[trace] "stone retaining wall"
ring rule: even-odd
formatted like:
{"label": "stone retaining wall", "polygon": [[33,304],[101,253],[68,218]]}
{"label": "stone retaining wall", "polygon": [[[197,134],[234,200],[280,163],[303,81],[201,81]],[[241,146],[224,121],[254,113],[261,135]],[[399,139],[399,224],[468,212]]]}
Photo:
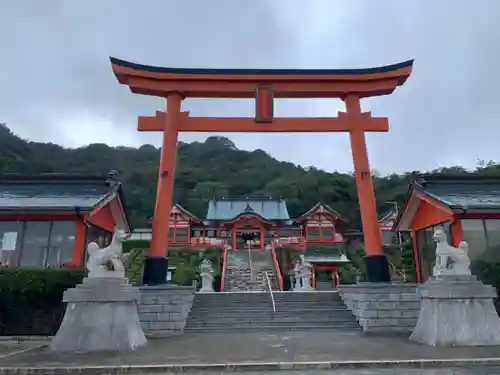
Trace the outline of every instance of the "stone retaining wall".
{"label": "stone retaining wall", "polygon": [[141,300],[138,306],[139,320],[146,336],[151,338],[160,337],[166,337],[177,334],[183,333],[187,318],[192,306],[195,292],[195,287],[184,287],[173,285],[162,285],[160,286],[143,286],[139,287],[141,294]]}
{"label": "stone retaining wall", "polygon": [[402,332],[411,332],[415,326],[417,322],[420,310],[420,297],[418,293],[416,284],[400,283],[360,283],[353,285],[346,285],[340,286],[340,295],[346,305],[353,313],[365,332],[381,333]]}

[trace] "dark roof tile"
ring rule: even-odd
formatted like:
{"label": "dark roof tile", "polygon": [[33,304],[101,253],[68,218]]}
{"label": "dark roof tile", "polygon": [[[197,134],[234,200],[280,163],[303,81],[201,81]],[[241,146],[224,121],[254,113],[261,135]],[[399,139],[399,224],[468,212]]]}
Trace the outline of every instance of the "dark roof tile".
{"label": "dark roof tile", "polygon": [[111,180],[106,176],[102,177],[62,174],[43,174],[39,175],[6,175],[0,176],[0,210],[57,210],[72,209],[76,207],[85,210],[91,209],[115,190],[119,185],[115,179]]}

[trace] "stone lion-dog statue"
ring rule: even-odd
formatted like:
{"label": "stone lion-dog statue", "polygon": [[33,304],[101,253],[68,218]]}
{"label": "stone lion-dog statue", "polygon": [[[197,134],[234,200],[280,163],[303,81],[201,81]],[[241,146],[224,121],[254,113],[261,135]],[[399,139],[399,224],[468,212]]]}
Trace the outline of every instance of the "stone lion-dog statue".
{"label": "stone lion-dog statue", "polygon": [[[437,245],[436,248],[436,263],[433,269],[433,276],[448,275],[471,275],[470,268],[470,260],[468,254],[468,246],[467,242],[463,241],[459,244],[458,248],[449,245],[447,236],[443,227],[438,227],[434,229],[433,238]],[[448,267],[449,260],[453,263]]]}
{"label": "stone lion-dog statue", "polygon": [[87,249],[89,256],[86,266],[88,273],[88,278],[125,278],[125,268],[122,261],[122,243],[131,236],[123,230],[115,230],[111,243],[107,248],[100,249],[98,244],[94,242],[89,243]]}

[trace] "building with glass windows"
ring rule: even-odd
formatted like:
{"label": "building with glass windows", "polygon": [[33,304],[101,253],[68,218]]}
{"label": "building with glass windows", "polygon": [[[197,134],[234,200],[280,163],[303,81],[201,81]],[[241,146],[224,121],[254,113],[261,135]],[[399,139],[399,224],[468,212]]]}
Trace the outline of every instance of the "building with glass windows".
{"label": "building with glass windows", "polygon": [[446,229],[451,246],[457,247],[461,241],[466,241],[469,246],[469,255],[471,262],[478,261],[500,261],[500,178],[496,177],[472,175],[472,174],[447,176],[443,175],[421,175],[411,184],[403,206],[396,219],[393,227],[393,231],[407,231],[411,233],[414,258],[417,270],[417,280],[424,283],[431,274],[435,261],[435,253],[436,245],[432,239],[434,227],[441,225]]}
{"label": "building with glass windows", "polygon": [[0,267],[19,267],[36,268],[59,267],[82,267],[86,258],[85,250],[89,242],[96,242],[103,248],[110,243],[115,227],[130,232],[130,224],[126,213],[123,189],[116,172],[103,176],[91,176],[67,174],[9,175],[0,175]]}

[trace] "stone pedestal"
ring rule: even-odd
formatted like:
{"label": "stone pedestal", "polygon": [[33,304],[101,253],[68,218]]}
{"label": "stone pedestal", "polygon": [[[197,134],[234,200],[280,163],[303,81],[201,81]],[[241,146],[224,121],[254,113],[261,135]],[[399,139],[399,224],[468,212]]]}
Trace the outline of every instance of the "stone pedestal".
{"label": "stone pedestal", "polygon": [[61,325],[50,346],[51,350],[58,352],[85,352],[133,350],[146,344],[147,341],[139,321],[137,303],[140,298],[140,293],[138,289],[133,287],[124,278],[85,278],[83,283],[72,289],[68,289],[64,294],[63,301],[67,303],[66,311]]}
{"label": "stone pedestal", "polygon": [[500,320],[494,307],[493,300],[496,296],[496,291],[492,286],[484,285],[473,276],[439,276],[431,279],[418,289],[421,296],[421,308],[417,324],[409,340],[429,345],[472,346],[500,345]]}
{"label": "stone pedestal", "polygon": [[200,290],[201,293],[212,293],[214,292],[213,285],[213,275],[210,273],[201,273],[202,285],[201,289]]}

